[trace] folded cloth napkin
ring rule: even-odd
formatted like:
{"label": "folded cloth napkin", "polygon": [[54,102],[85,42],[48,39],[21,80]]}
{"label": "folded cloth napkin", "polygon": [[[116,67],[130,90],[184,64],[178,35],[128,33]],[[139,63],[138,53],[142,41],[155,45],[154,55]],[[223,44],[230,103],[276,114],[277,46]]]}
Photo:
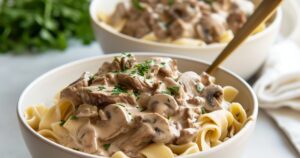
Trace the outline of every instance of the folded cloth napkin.
{"label": "folded cloth napkin", "polygon": [[300,50],[294,42],[288,41],[284,41],[276,45],[271,49],[270,54],[263,69],[260,77],[254,85],[254,91],[256,92],[259,102],[260,107],[266,110],[269,115],[277,122],[278,126],[282,129],[298,151],[300,155]]}

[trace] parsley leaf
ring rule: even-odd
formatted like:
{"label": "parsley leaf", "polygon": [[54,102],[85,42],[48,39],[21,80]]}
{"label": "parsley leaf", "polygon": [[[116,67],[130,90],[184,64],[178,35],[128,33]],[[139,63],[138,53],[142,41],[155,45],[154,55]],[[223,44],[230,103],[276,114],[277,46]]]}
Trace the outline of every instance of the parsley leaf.
{"label": "parsley leaf", "polygon": [[204,90],[204,86],[203,85],[198,83],[197,85],[196,83],[196,90],[200,93]]}
{"label": "parsley leaf", "polygon": [[69,117],[71,118],[69,119],[73,120],[77,120],[79,118],[75,115],[73,115]]}
{"label": "parsley leaf", "polygon": [[127,90],[122,87],[123,86],[117,85],[116,85],[112,91],[112,95],[118,95],[122,93],[127,93]]}
{"label": "parsley leaf", "polygon": [[201,113],[204,114],[208,113],[207,112],[205,108],[203,106],[201,109]]}
{"label": "parsley leaf", "polygon": [[204,1],[206,3],[211,4],[216,0],[201,0]]}
{"label": "parsley leaf", "polygon": [[98,89],[100,91],[105,90],[103,89],[107,89],[103,86],[99,86]]}
{"label": "parsley leaf", "polygon": [[174,0],[168,0],[168,4],[171,5],[175,4],[174,3]]}
{"label": "parsley leaf", "polygon": [[133,7],[139,10],[143,10],[144,9],[140,2],[140,0],[132,0],[132,3]]}
{"label": "parsley leaf", "polygon": [[137,68],[137,73],[141,76],[142,76],[146,75],[144,74],[148,72],[151,67],[151,66],[153,62],[153,60],[149,60],[145,61],[144,63],[142,63],[135,65],[136,70]]}
{"label": "parsley leaf", "polygon": [[167,90],[171,93],[169,94],[174,95],[178,94],[179,90],[180,87],[178,86],[173,86],[171,87],[167,87]]}
{"label": "parsley leaf", "polygon": [[163,91],[160,93],[171,95],[170,91],[166,90],[168,91]]}
{"label": "parsley leaf", "polygon": [[109,148],[111,144],[103,144],[103,148],[107,151]]}
{"label": "parsley leaf", "polygon": [[59,125],[62,126],[64,125],[66,121],[65,120],[61,120]]}

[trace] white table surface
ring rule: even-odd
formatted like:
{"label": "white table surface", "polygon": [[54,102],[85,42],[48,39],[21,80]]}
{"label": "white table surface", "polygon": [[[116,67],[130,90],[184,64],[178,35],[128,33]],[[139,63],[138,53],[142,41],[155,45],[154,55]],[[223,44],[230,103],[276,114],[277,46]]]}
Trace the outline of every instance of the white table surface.
{"label": "white table surface", "polygon": [[[20,95],[23,90],[32,80],[51,69],[68,62],[83,58],[102,54],[97,44],[93,44],[85,47],[75,44],[76,45],[69,49],[64,53],[54,52],[38,55],[25,55],[21,56],[3,55],[0,56],[0,132],[0,158],[29,158],[30,155],[24,143],[17,123],[16,110],[17,102]],[[262,111],[260,111],[258,119],[257,126],[248,148],[245,154],[245,158],[299,158],[299,156],[285,136],[271,119]]]}

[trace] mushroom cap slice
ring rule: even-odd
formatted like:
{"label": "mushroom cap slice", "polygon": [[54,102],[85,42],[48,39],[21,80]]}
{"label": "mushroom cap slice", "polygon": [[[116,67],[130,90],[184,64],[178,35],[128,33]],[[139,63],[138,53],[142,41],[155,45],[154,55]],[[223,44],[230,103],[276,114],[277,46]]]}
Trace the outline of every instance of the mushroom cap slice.
{"label": "mushroom cap slice", "polygon": [[178,105],[176,101],[172,96],[165,94],[157,94],[153,96],[152,96],[149,101],[148,103],[147,110],[160,114],[165,117],[167,118],[168,117],[174,115],[174,114],[178,108]]}
{"label": "mushroom cap slice", "polygon": [[99,138],[102,140],[109,140],[113,138],[126,131],[127,128],[131,120],[131,118],[123,107],[118,105],[119,104],[113,104],[109,105],[104,108],[104,112],[106,115],[107,120],[104,120],[100,121],[96,124],[97,130],[99,134]]}
{"label": "mushroom cap slice", "polygon": [[93,125],[88,121],[88,123],[84,124],[78,129],[77,136],[79,142],[83,147],[84,152],[92,153],[96,152],[98,148],[97,139],[97,134],[95,129]]}
{"label": "mushroom cap slice", "polygon": [[174,135],[173,135],[169,126],[168,120],[162,116],[157,113],[148,113],[143,115],[142,116],[142,122],[146,124],[148,124],[152,127],[155,132],[155,134],[153,138],[153,142],[158,143],[165,143],[165,144],[169,143],[174,139]]}
{"label": "mushroom cap slice", "polygon": [[184,73],[178,78],[178,82],[184,86],[184,91],[188,94],[186,95],[193,96],[194,96],[198,94],[198,92],[196,88],[197,83],[201,82],[200,81],[200,77],[197,73],[190,71]]}
{"label": "mushroom cap slice", "polygon": [[222,108],[221,105],[224,99],[223,90],[221,86],[217,85],[210,85],[206,87],[205,88],[202,95],[205,99],[205,103],[206,102],[204,106],[205,110],[209,111],[210,112],[221,109]]}

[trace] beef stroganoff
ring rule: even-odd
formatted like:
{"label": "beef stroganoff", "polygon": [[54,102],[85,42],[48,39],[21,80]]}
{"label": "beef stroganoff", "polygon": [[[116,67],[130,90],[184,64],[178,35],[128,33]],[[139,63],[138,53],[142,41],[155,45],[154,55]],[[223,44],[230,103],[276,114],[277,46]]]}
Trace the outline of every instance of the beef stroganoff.
{"label": "beef stroganoff", "polygon": [[[191,45],[198,46],[215,43],[225,43],[230,41],[233,37],[237,30],[241,28],[255,9],[254,3],[250,0],[124,0],[116,6],[114,13],[107,13],[99,12],[99,20],[103,21],[121,33],[133,37],[150,41],[162,42],[163,43],[171,43],[179,45]],[[265,24],[262,24],[254,33],[260,32],[265,28]]]}
{"label": "beef stroganoff", "polygon": [[32,106],[26,109],[25,116],[29,125],[41,135],[64,146],[87,153],[115,158],[154,158],[161,157],[168,158],[195,153],[208,150],[231,138],[243,128],[248,118],[244,108],[239,103],[233,102],[239,91],[233,87],[229,86],[222,87],[216,84],[213,77],[205,73],[199,75],[193,71],[182,72],[178,70],[176,61],[170,58],[162,57],[154,57],[147,60],[137,62],[133,54],[125,53],[120,56],[114,58],[112,62],[105,62],[96,73],[84,72],[80,78],[62,90],[55,104],[49,108],[43,105]]}

